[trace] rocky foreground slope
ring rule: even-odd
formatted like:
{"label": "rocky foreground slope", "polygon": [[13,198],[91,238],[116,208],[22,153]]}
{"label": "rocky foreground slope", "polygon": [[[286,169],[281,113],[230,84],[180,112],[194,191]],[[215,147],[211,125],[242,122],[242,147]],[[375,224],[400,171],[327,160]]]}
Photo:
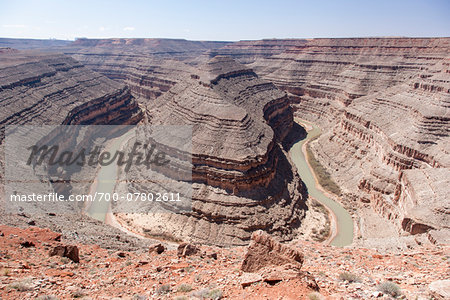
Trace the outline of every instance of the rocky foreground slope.
{"label": "rocky foreground slope", "polygon": [[[426,246],[399,254],[383,254],[371,249],[344,249],[307,242],[301,242],[282,245],[265,234],[256,231],[249,247],[237,247],[230,249],[184,244],[177,247],[169,245],[157,244],[131,252],[104,249],[96,245],[72,244],[58,233],[32,226],[26,230],[0,225],[0,296],[4,299],[69,299],[74,298],[97,299],[110,299],[116,297],[123,299],[334,299],[393,299],[393,296],[405,299],[447,299],[450,293],[448,275],[450,251],[447,246]],[[69,248],[70,252],[58,251]]]}

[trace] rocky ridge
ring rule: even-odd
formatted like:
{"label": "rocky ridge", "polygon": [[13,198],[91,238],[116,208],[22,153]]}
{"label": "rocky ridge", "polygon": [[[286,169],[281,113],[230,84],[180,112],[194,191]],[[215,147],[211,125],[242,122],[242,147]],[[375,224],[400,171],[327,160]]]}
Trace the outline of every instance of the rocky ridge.
{"label": "rocky ridge", "polygon": [[0,97],[3,109],[0,118],[0,124],[5,125],[40,124],[70,125],[83,124],[130,124],[137,123],[142,114],[128,88],[124,85],[119,86],[114,82],[101,75],[94,73],[72,58],[63,55],[47,54],[26,51],[15,53],[3,53],[0,57],[0,66],[2,70],[0,80]]}
{"label": "rocky ridge", "polygon": [[[50,54],[34,51],[8,51],[0,54],[0,100],[2,108],[0,115],[0,122],[1,126],[14,125],[64,125],[97,124],[136,124],[142,119],[143,114],[136,101],[127,87],[90,70],[70,57],[60,54]],[[128,240],[125,249],[131,249],[129,241],[133,239],[127,236],[121,231],[76,213],[72,205],[61,205],[59,212],[56,205],[52,205],[52,210],[33,215],[23,212],[18,215],[11,211],[7,210],[2,199],[0,219],[2,224],[11,224],[17,226],[28,226],[33,223],[63,233],[65,238],[88,242],[96,241],[105,247],[121,247],[125,244],[119,240]],[[4,159],[0,159],[0,165],[2,172],[1,194],[4,195]],[[2,137],[1,144],[2,157],[4,157],[4,128],[1,132]],[[32,188],[30,184],[21,186],[21,192],[25,193]],[[44,186],[41,193],[54,192],[50,187]],[[23,178],[31,178],[29,174],[23,174]],[[140,244],[135,239],[131,244]]]}
{"label": "rocky ridge", "polygon": [[[217,57],[199,67],[195,73],[188,76],[155,101],[146,107],[150,125],[192,125],[192,172],[193,192],[192,213],[154,216],[117,214],[118,218],[124,226],[129,226],[143,230],[152,236],[163,233],[176,239],[186,239],[205,244],[225,245],[245,245],[254,229],[263,229],[284,239],[289,239],[293,237],[303,215],[306,197],[304,188],[282,145],[293,124],[293,117],[287,96],[270,83],[260,80],[254,72],[226,57]],[[127,174],[127,178],[130,183],[137,182],[145,170],[137,168]],[[138,191],[145,192],[147,187],[133,183],[129,188],[133,192]]]}
{"label": "rocky ridge", "polygon": [[[430,213],[428,218],[414,219],[414,215],[425,207],[420,206],[420,199],[408,193],[402,180],[405,169],[412,175],[416,169],[441,168],[449,169],[449,120],[448,116],[449,86],[448,64],[450,40],[446,38],[368,38],[364,39],[315,39],[293,46],[291,41],[278,41],[284,47],[281,52],[277,49],[271,53],[257,54],[264,41],[235,43],[223,48],[224,53],[244,62],[261,76],[289,93],[297,116],[319,123],[324,131],[321,137],[311,145],[314,154],[344,191],[343,201],[348,203],[348,207],[355,207],[353,200],[360,207],[369,206],[381,216],[394,222],[398,231],[404,229],[411,233],[412,222],[429,230],[446,229],[449,222],[448,197],[436,195],[432,197],[432,210],[436,212],[436,219]],[[448,185],[444,175],[449,171],[438,171],[443,176],[437,179],[440,185],[437,190],[445,190]],[[408,198],[411,205],[407,211],[397,200]],[[431,178],[422,175],[422,179],[432,184]],[[244,56],[248,53],[257,53],[250,59]],[[416,195],[427,192],[424,184],[424,191],[416,190]],[[221,54],[222,49],[212,52],[212,55]],[[268,40],[266,48],[271,49],[272,43]],[[356,222],[361,222],[355,214]]]}

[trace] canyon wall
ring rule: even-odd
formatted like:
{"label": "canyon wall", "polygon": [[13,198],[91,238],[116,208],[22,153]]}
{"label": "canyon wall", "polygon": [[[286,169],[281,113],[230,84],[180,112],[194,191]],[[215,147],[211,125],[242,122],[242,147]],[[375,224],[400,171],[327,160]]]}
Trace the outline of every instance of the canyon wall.
{"label": "canyon wall", "polygon": [[[231,57],[251,69],[262,79],[273,84],[288,93],[289,101],[297,116],[315,122],[321,126],[323,133],[319,139],[311,144],[314,155],[328,171],[344,192],[343,203],[351,208],[369,207],[385,218],[391,220],[397,229],[415,233],[412,224],[412,205],[406,211],[399,201],[407,195],[405,180],[404,173],[408,170],[449,169],[449,58],[450,38],[351,38],[346,39],[301,39],[246,41],[231,43],[213,43],[189,42],[181,40],[136,39],[81,40],[59,48],[92,69],[116,81],[125,83],[146,109],[147,122],[155,117],[153,104],[162,105],[158,99],[168,94],[174,96],[181,92],[176,84],[194,80],[208,60],[218,55]],[[281,141],[289,126],[286,118],[279,118],[272,128]],[[423,218],[419,221],[430,232],[444,229]],[[433,210],[448,213],[448,206],[444,199],[433,201],[442,207]],[[209,98],[193,94],[204,100],[198,106],[199,110]],[[411,201],[421,210],[418,200],[414,196]],[[212,81],[207,80],[198,85],[210,85]],[[246,96],[252,95],[254,91],[249,91]],[[279,105],[284,106],[284,99]]]}
{"label": "canyon wall", "polygon": [[[271,83],[260,79],[253,71],[227,57],[217,57],[199,66],[193,73],[184,78],[166,93],[147,105],[150,125],[192,125],[192,181],[193,185],[192,204],[192,212],[176,214],[129,214],[117,213],[117,218],[132,228],[138,228],[150,236],[162,236],[224,246],[247,244],[253,230],[261,229],[274,234],[284,240],[293,238],[304,213],[306,196],[303,185],[293,166],[281,144],[293,125],[293,116],[288,97]],[[129,192],[150,192],[149,186],[138,183],[146,168],[135,166],[127,175]]]}
{"label": "canyon wall", "polygon": [[[143,113],[129,89],[124,84],[120,84],[92,71],[70,57],[59,54],[45,54],[33,51],[6,51],[0,54],[0,101],[2,109],[0,113],[0,122],[2,126],[0,143],[2,155],[1,163],[2,177],[3,182],[5,151],[4,139],[6,126],[11,125],[89,125],[93,124],[112,125],[137,124],[143,117]],[[22,152],[21,147],[34,145],[36,141],[45,136],[46,128],[36,129],[27,128],[19,130],[22,137],[18,146],[13,151]],[[44,185],[42,189],[43,194],[52,192],[52,187],[54,191],[63,192],[57,188],[72,188],[63,182],[59,187],[56,182],[50,186]],[[27,185],[23,184],[15,192],[22,193],[39,190],[40,185],[31,183]],[[13,178],[34,179],[34,174],[23,174],[23,177],[12,174]],[[66,136],[58,145],[62,147],[71,143]],[[95,168],[89,175],[83,174],[82,179],[92,178],[95,174]],[[19,139],[12,139],[10,143],[18,143]],[[50,168],[45,172],[51,177]],[[7,155],[15,156],[10,150]],[[87,188],[78,192],[87,192]]]}
{"label": "canyon wall", "polygon": [[[247,64],[263,77],[289,93],[297,116],[316,122],[324,129],[324,134],[311,146],[315,155],[345,192],[344,200],[349,207],[369,202],[374,210],[384,217],[393,221],[397,228],[413,233],[422,232],[411,228],[439,229],[448,227],[449,206],[448,197],[432,196],[433,210],[441,213],[446,221],[438,227],[432,218],[413,219],[413,215],[424,209],[419,198],[406,196],[407,192],[400,178],[411,178],[402,176],[405,170],[425,170],[439,168],[448,170],[450,166],[449,145],[450,70],[450,38],[368,38],[364,39],[313,39],[299,45],[292,45],[292,41],[278,41],[286,45],[282,53],[277,49],[272,55],[258,53],[253,49],[261,49],[261,40],[253,43],[241,42],[230,45],[212,53],[213,55],[225,53]],[[413,199],[407,211],[397,200],[405,198]],[[445,190],[449,182],[440,180],[438,185]],[[428,189],[419,185],[415,194],[425,193],[421,188]],[[246,53],[254,53],[250,61]]]}
{"label": "canyon wall", "polygon": [[129,86],[133,94],[144,99],[153,100],[170,89],[182,77],[192,72],[191,67],[181,61],[192,61],[207,51],[225,46],[229,42],[192,41],[172,39],[106,39],[102,40],[88,39],[80,39],[65,47],[63,51],[93,70],[102,74],[111,79],[122,82]]}
{"label": "canyon wall", "polygon": [[25,51],[0,54],[0,99],[2,106],[0,125],[13,125],[34,124],[38,125],[49,124],[55,125],[62,124],[66,125],[87,124],[135,124],[141,119],[142,113],[130,91],[124,84],[119,84],[99,74],[92,71],[70,57],[58,54],[44,54],[36,52]]}

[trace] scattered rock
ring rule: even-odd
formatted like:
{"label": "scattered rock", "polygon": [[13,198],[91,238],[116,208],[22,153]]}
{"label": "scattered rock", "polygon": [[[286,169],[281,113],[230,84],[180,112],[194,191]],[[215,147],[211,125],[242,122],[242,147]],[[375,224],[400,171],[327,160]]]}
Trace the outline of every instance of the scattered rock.
{"label": "scattered rock", "polygon": [[192,244],[188,243],[183,243],[178,246],[177,253],[179,257],[183,257],[193,255],[198,253],[200,249],[196,246]]}
{"label": "scattered rock", "polygon": [[251,237],[251,242],[248,248],[241,266],[241,270],[245,272],[255,272],[267,266],[281,266],[289,263],[293,268],[300,270],[304,259],[303,254],[297,250],[281,244],[273,239],[270,235],[260,230],[253,233]]}
{"label": "scattered rock", "polygon": [[258,273],[262,276],[264,281],[270,283],[275,283],[280,281],[292,279],[300,276],[300,271],[297,267],[297,266],[290,264],[285,264],[285,265],[273,267],[273,266],[262,268]]}
{"label": "scattered rock", "polygon": [[66,257],[77,263],[79,262],[79,251],[77,246],[71,245],[56,245],[51,251],[50,249],[49,255],[52,256],[57,256]]}
{"label": "scattered rock", "polygon": [[313,275],[308,272],[301,272],[300,274],[300,278],[301,276],[303,282],[305,282],[308,287],[313,290],[318,291],[320,290],[320,288],[315,279]]}
{"label": "scattered rock", "polygon": [[436,299],[440,300],[449,299],[450,299],[450,280],[439,280],[431,283],[429,286],[430,295]]}
{"label": "scattered rock", "polygon": [[163,253],[166,249],[165,246],[160,243],[159,244],[155,244],[150,246],[149,249],[149,254],[155,253],[159,254]]}
{"label": "scattered rock", "polygon": [[383,293],[379,291],[376,291],[372,293],[372,297],[373,297],[377,298],[382,296],[383,294]]}
{"label": "scattered rock", "polygon": [[240,282],[242,286],[242,287],[246,287],[258,282],[260,282],[264,279],[263,278],[260,274],[254,273],[243,273],[241,277],[240,278]]}
{"label": "scattered rock", "polygon": [[21,242],[20,245],[25,248],[35,247],[35,244],[33,242],[29,241],[23,241],[25,242]]}

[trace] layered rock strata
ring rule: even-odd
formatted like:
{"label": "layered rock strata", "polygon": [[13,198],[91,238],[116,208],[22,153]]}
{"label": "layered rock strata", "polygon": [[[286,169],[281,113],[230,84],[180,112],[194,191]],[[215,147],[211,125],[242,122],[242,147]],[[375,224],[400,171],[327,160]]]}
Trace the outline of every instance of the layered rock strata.
{"label": "layered rock strata", "polygon": [[[435,220],[447,214],[445,197],[433,196],[433,206],[428,211],[434,218],[421,218],[420,227],[424,230],[413,229],[416,223],[406,216],[412,213],[397,201],[408,198],[402,179],[405,171],[420,169],[449,168],[449,93],[450,89],[449,62],[450,38],[374,38],[370,39],[312,39],[301,45],[291,46],[288,41],[284,41],[285,47],[282,53],[273,50],[273,55],[255,55],[252,60],[245,59],[245,53],[252,53],[261,48],[261,42],[232,44],[224,47],[224,52],[247,63],[263,78],[271,81],[290,94],[297,116],[319,123],[324,130],[324,134],[312,146],[314,154],[344,190],[347,199],[358,199],[364,202],[370,202],[375,211],[394,222],[398,227],[414,234],[443,226],[436,226]],[[418,184],[416,194],[427,194],[430,187]],[[445,183],[440,180],[438,190],[447,190]],[[412,200],[420,211],[420,200]]]}
{"label": "layered rock strata", "polygon": [[80,39],[65,47],[64,52],[94,70],[114,80],[122,82],[129,86],[133,94],[144,99],[152,100],[166,92],[184,76],[193,72],[190,66],[180,61],[192,61],[205,52],[225,46],[229,42],[197,41],[190,41],[178,39]]}
{"label": "layered rock strata", "polygon": [[169,90],[173,86],[183,77],[193,72],[193,70],[189,65],[173,59],[156,57],[146,54],[136,54],[128,49],[125,51],[109,51],[97,49],[92,50],[85,50],[70,54],[72,57],[81,62],[93,70],[115,81],[122,82],[128,86],[134,95],[141,99],[146,105],[147,100],[153,100]]}
{"label": "layered rock strata", "polygon": [[98,124],[133,124],[138,122],[142,115],[135,99],[125,85],[119,85],[105,77],[86,68],[82,64],[67,56],[54,54],[50,55],[33,52],[20,52],[18,53],[5,53],[0,56],[0,99],[2,107],[0,118],[0,125],[44,124],[63,125]]}
{"label": "layered rock strata", "polygon": [[[136,124],[142,119],[143,114],[135,99],[128,88],[88,69],[78,62],[68,56],[53,54],[44,54],[36,52],[16,52],[0,54],[0,100],[2,108],[0,115],[0,123],[3,127],[1,134],[2,157],[6,150],[4,145],[5,129],[7,125],[37,125],[33,130],[29,127],[15,130],[17,137],[22,135],[23,139],[13,139],[6,157],[15,158],[23,154],[22,147],[28,147],[33,145],[49,131],[41,125],[80,125],[103,124],[107,125]],[[58,187],[56,183],[50,185],[41,181],[39,176],[54,176],[50,168],[41,170],[43,174],[35,170],[36,174],[17,174],[13,172],[22,172],[26,169],[18,167],[17,170],[10,170],[11,178],[29,180],[29,184],[15,182],[14,193],[25,194],[39,193],[46,194],[57,191],[64,186],[65,191],[72,188],[63,182]],[[32,211],[46,213],[48,208],[54,211],[62,210],[68,213],[73,213],[73,206],[66,203],[36,205],[32,203],[28,206],[35,206]],[[95,169],[86,174],[78,175],[78,181],[83,182],[78,193],[87,193],[89,182],[95,175]],[[58,145],[70,149],[77,142],[66,136]],[[5,166],[2,158],[1,163],[2,177],[2,195]],[[22,162],[22,158],[16,158]],[[86,141],[91,138],[85,137]],[[21,144],[14,147],[17,143]]]}
{"label": "layered rock strata", "polygon": [[[133,228],[138,228],[150,235],[170,236],[175,239],[185,239],[197,242],[226,246],[246,244],[255,229],[261,229],[274,234],[285,240],[293,237],[303,215],[304,195],[303,186],[295,170],[281,145],[293,123],[293,118],[287,95],[279,90],[272,84],[262,80],[252,71],[226,57],[216,57],[207,63],[148,106],[151,125],[192,125],[192,181],[193,185],[192,212],[177,214],[146,215],[142,214],[117,214],[119,219]],[[138,184],[140,178],[145,170],[137,167],[127,174],[129,192],[145,192],[146,187]]]}

